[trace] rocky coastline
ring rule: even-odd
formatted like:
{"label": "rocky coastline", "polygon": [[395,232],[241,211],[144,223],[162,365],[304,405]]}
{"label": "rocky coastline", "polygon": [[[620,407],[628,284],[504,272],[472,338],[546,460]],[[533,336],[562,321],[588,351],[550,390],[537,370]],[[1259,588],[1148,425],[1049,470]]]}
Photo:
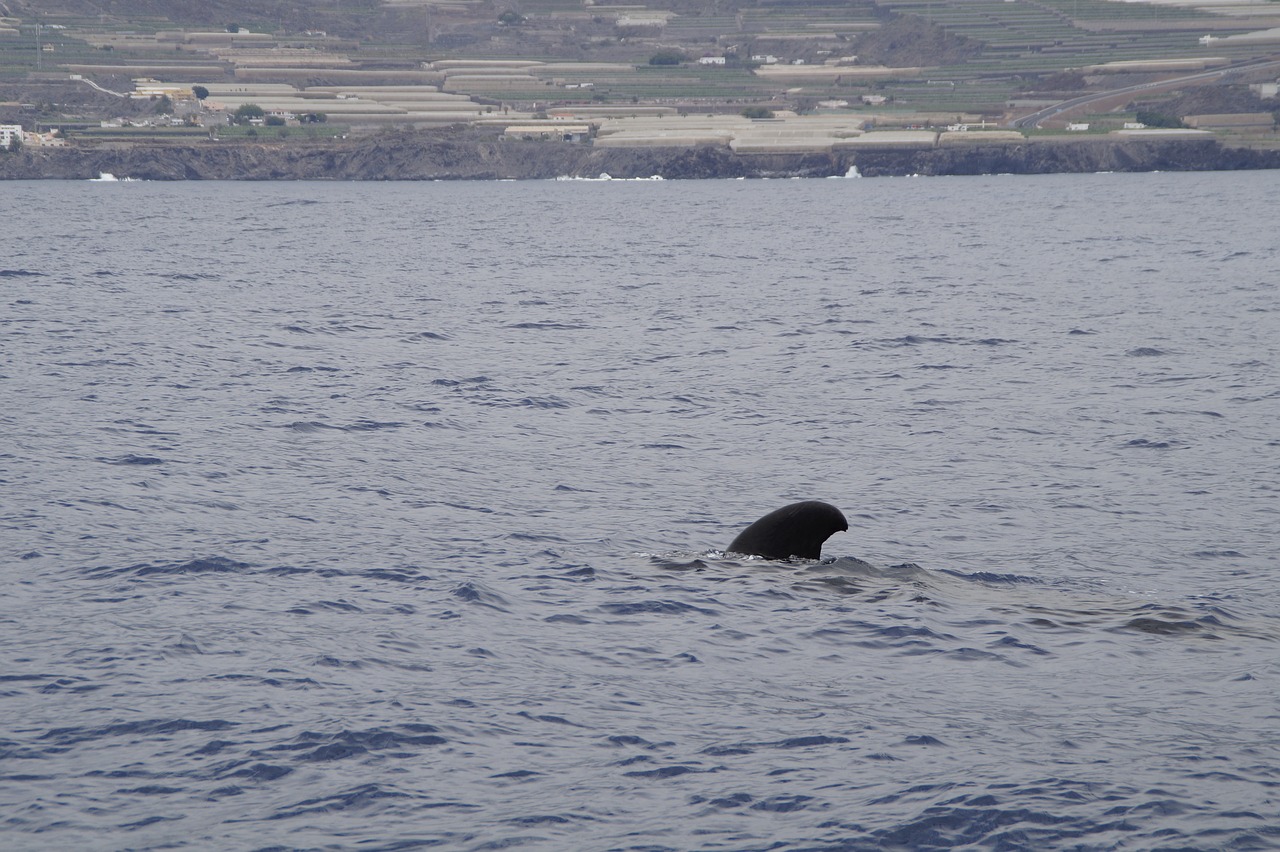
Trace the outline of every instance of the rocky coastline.
{"label": "rocky coastline", "polygon": [[543,179],[608,175],[615,178],[660,177],[676,179],[824,177],[847,175],[853,167],[863,177],[1167,171],[1200,171],[1280,168],[1280,150],[1257,150],[1227,147],[1215,140],[1116,141],[1106,140],[1036,141],[922,149],[863,149],[841,152],[738,154],[725,147],[603,148],[564,142],[509,141],[462,132],[453,134],[404,132],[356,139],[282,143],[242,142],[72,144],[0,155],[0,180],[89,179],[104,173],[144,180],[466,180]]}

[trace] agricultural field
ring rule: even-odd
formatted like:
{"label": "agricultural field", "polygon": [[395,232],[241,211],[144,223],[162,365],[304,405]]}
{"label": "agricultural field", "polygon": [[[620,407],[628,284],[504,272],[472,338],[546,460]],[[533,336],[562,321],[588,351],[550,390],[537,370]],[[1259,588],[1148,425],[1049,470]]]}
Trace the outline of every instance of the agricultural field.
{"label": "agricultural field", "polygon": [[[1260,63],[1280,57],[1280,2],[1205,5],[1095,0],[666,0],[611,6],[586,0],[249,0],[137,2],[128,16],[106,0],[6,0],[0,11],[0,122],[63,127],[68,134],[122,138],[245,134],[227,121],[245,103],[257,104],[295,128],[300,116],[322,113],[353,133],[388,127],[539,121],[552,112],[589,116],[591,109],[661,107],[685,114],[843,114],[860,120],[927,125],[949,115],[1004,126],[1045,105],[1089,94],[1153,85],[1143,96],[1105,102],[1106,114],[1131,119],[1140,105],[1176,111],[1188,97],[1201,112],[1280,112],[1280,102],[1265,88],[1280,76],[1280,66]],[[1194,88],[1218,91],[1222,109],[1206,109]],[[187,95],[194,86],[210,93],[200,100]],[[1220,71],[1191,79],[1195,68]],[[128,130],[97,126],[122,120]],[[1079,115],[1098,115],[1096,104]]]}

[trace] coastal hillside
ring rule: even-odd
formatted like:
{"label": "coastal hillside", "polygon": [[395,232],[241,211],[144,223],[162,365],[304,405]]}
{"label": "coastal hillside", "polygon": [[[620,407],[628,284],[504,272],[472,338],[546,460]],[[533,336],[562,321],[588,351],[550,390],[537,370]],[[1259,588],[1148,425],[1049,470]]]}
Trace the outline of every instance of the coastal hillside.
{"label": "coastal hillside", "polygon": [[1280,3],[1113,2],[1101,0],[663,0],[623,6],[575,0],[0,0],[0,124],[22,129],[17,146],[242,145],[308,146],[411,129],[494,133],[507,142],[548,141],[590,147],[716,147],[734,153],[839,155],[844,148],[1019,144],[1039,136],[1117,136],[1113,141],[1173,142],[1211,136],[1227,146],[1267,151],[1279,147]]}

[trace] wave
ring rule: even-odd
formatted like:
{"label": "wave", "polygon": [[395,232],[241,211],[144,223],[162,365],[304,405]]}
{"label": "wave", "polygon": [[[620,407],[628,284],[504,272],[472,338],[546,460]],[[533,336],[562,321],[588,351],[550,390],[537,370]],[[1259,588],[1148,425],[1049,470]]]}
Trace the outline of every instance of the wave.
{"label": "wave", "polygon": [[[1243,615],[1228,608],[1227,602],[1207,595],[1181,601],[1154,602],[1064,581],[1050,582],[1028,574],[983,570],[929,569],[911,562],[881,567],[853,557],[778,562],[755,558],[727,558],[718,550],[697,556],[643,554],[658,570],[704,574],[715,585],[746,575],[770,584],[774,595],[786,594],[796,600],[844,600],[923,607],[922,617],[968,625],[983,618],[1010,631],[1025,629],[1052,634],[1075,633],[1126,633],[1196,640],[1246,639],[1280,642],[1280,624]],[[1046,642],[1027,642],[1003,631],[989,648],[976,650],[947,646],[960,640],[935,627],[902,625],[852,619],[827,633],[813,635],[822,641],[851,642],[869,647],[926,648],[976,658],[988,653],[1016,650],[1048,654]]]}

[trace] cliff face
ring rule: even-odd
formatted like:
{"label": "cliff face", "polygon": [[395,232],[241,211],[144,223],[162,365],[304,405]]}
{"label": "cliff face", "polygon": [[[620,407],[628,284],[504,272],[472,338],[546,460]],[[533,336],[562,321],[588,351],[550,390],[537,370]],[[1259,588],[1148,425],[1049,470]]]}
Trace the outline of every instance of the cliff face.
{"label": "cliff face", "polygon": [[1043,142],[904,152],[859,152],[856,161],[860,172],[867,176],[914,174],[929,175],[1025,174],[1166,171],[1205,171],[1280,168],[1280,151],[1259,151],[1224,147],[1215,140]]}
{"label": "cliff face", "polygon": [[512,179],[593,176],[617,170],[619,176],[647,176],[658,173],[668,177],[686,177],[746,174],[733,169],[727,153],[704,149],[668,149],[637,152],[558,143],[515,142],[377,137],[324,144],[291,144],[204,143],[189,145],[147,145],[37,149],[0,157],[0,179],[42,178],[87,179],[104,172],[146,180],[295,180],[317,179],[350,180]]}
{"label": "cliff face", "polygon": [[1170,171],[1280,168],[1280,152],[1224,148],[1215,141],[1029,143],[921,150],[863,150],[839,153],[738,155],[722,147],[606,149],[560,142],[504,142],[493,138],[402,135],[325,143],[281,144],[207,143],[187,145],[138,144],[109,147],[78,146],[31,150],[0,156],[0,179],[88,179],[103,173],[148,180],[400,180],[463,179],[548,179],[560,176],[595,177],[605,173],[618,178],[660,176],[670,179],[755,177],[820,177],[845,174],[852,165],[864,176],[929,175],[1028,174],[1112,171]]}

